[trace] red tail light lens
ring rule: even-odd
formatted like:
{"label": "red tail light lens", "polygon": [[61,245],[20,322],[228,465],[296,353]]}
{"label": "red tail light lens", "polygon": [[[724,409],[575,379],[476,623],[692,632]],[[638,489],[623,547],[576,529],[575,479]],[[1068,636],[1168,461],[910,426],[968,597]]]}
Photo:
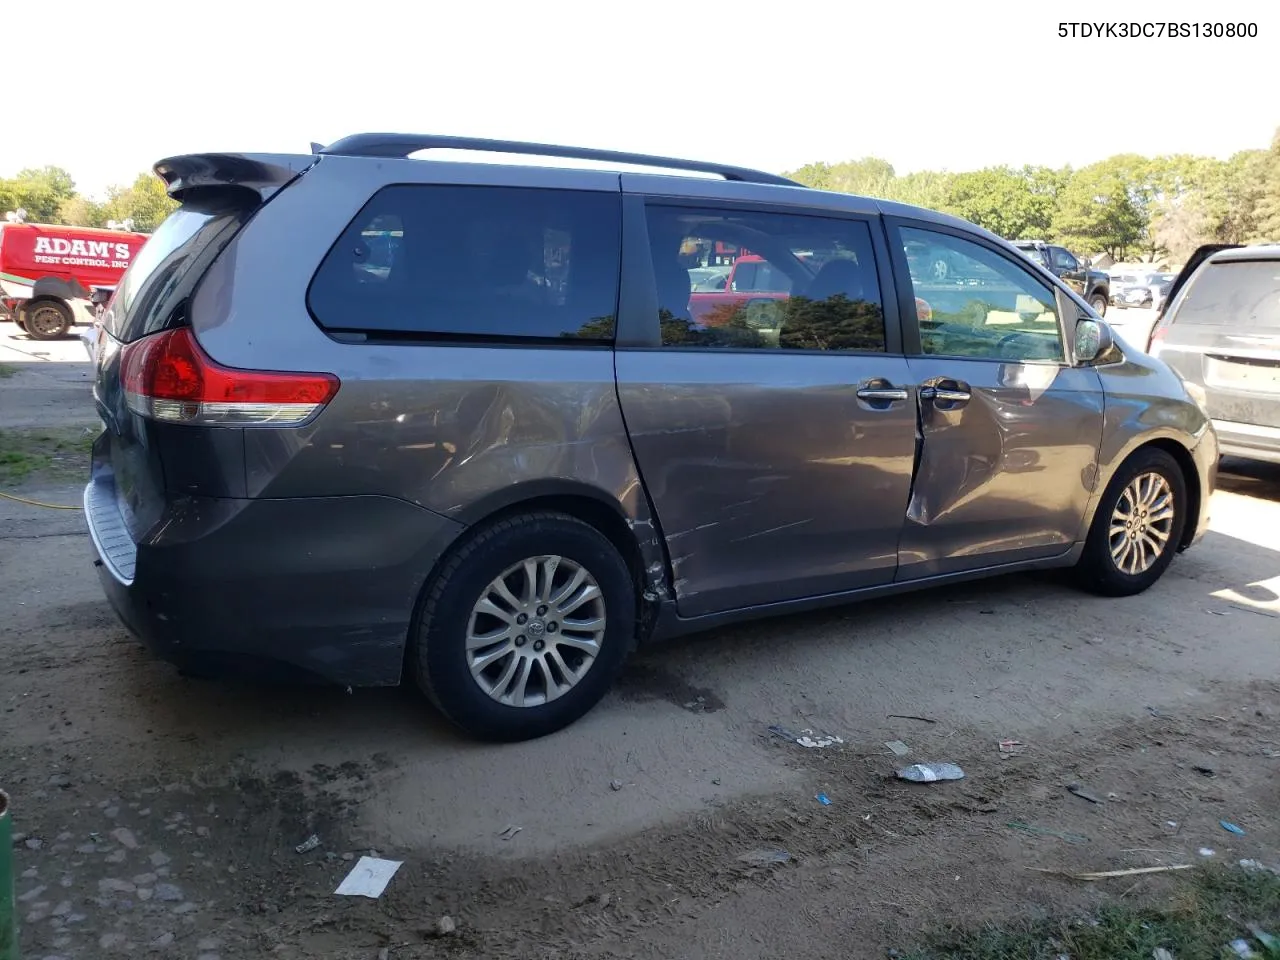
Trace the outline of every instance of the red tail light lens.
{"label": "red tail light lens", "polygon": [[334,397],[341,382],[332,374],[253,371],[223,367],[203,352],[189,328],[180,328],[141,339],[124,347],[121,359],[121,376],[129,409],[154,420],[201,425],[261,425],[294,426],[307,422]]}
{"label": "red tail light lens", "polygon": [[1158,349],[1165,338],[1168,328],[1167,324],[1162,321],[1152,329],[1147,346],[1147,353],[1153,355],[1157,355]]}

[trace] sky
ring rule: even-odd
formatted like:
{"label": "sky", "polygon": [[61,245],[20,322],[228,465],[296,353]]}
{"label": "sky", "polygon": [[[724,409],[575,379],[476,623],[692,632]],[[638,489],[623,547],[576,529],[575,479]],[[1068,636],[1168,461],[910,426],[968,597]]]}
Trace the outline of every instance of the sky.
{"label": "sky", "polygon": [[[161,157],[199,151],[296,152],[361,131],[436,133],[580,145],[716,161],[780,172],[812,162],[879,156],[903,173],[921,169],[963,170],[1001,164],[1084,165],[1117,153],[1229,155],[1240,149],[1267,147],[1280,121],[1274,64],[1280,51],[1280,5],[1251,2],[1013,2],[1009,0],[775,3],[650,0],[635,4],[572,0],[320,3],[226,0],[206,5],[130,0],[36,4],[13,0],[5,9],[0,176],[48,163],[68,168],[84,193],[99,196],[112,183],[127,183]],[[1257,25],[1257,37],[1210,39],[1059,37],[1062,21],[1240,22]],[[69,53],[52,59],[34,38],[56,32]]]}

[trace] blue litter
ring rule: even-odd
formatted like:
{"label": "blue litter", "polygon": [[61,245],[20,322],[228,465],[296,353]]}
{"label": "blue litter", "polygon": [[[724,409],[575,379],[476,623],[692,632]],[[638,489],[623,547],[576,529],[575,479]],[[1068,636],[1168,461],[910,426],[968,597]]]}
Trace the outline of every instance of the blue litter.
{"label": "blue litter", "polygon": [[828,796],[824,793],[818,793],[815,798],[819,802],[824,805],[830,805],[831,801]]}
{"label": "blue litter", "polygon": [[1221,827],[1225,830],[1235,835],[1244,836],[1246,831],[1233,823],[1223,820],[1219,821]]}

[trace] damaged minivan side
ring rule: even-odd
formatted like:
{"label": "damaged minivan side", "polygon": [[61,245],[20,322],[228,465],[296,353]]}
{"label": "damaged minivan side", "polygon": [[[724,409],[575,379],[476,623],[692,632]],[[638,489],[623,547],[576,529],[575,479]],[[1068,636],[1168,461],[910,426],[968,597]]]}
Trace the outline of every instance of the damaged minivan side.
{"label": "damaged minivan side", "polygon": [[[107,311],[94,390],[104,422],[84,498],[105,591],[124,621],[162,656],[193,670],[255,670],[345,684],[417,683],[448,718],[476,737],[514,741],[569,725],[603,697],[636,643],[743,620],[1018,570],[1069,566],[1088,589],[1119,596],[1146,590],[1204,530],[1218,450],[1209,421],[1168,366],[1122,344],[1073,292],[1002,240],[966,222],[922,209],[809,189],[744,168],[575,148],[442,137],[365,134],[298,157],[222,155],[171,158],[157,166],[183,207],[161,226]],[[436,147],[581,159],[672,170],[667,174],[409,159]],[[768,285],[692,305],[692,275],[745,257]],[[925,266],[941,250],[951,267],[943,280]]]}

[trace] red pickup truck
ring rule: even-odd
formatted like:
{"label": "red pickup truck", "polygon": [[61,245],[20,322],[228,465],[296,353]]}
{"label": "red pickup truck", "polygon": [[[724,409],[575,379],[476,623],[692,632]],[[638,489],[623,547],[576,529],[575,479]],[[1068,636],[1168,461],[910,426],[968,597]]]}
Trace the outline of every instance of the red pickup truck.
{"label": "red pickup truck", "polygon": [[149,236],[120,230],[8,222],[0,224],[0,312],[12,319],[34,340],[52,340],[64,336],[75,322],[93,323],[96,305],[107,299]]}
{"label": "red pickup truck", "polygon": [[738,310],[754,301],[783,301],[791,297],[792,279],[759,255],[746,254],[735,258],[723,289],[714,291],[694,291],[690,296],[689,309],[694,323],[706,327],[726,326]]}

